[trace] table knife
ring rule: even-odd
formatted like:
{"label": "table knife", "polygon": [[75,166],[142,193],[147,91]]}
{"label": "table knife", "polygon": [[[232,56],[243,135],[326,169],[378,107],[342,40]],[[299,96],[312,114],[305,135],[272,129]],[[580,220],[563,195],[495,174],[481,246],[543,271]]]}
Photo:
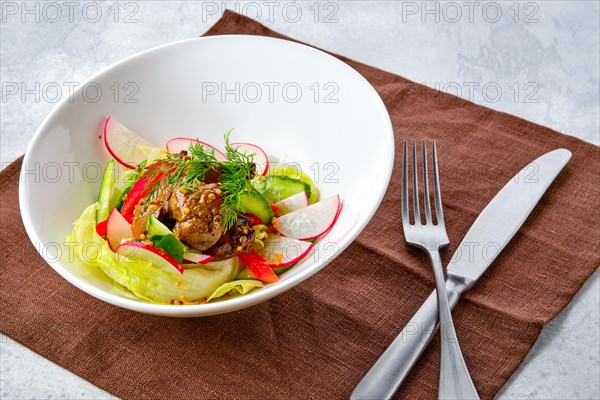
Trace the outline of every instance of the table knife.
{"label": "table knife", "polygon": [[[446,286],[450,307],[454,308],[462,294],[473,286],[519,229],[525,221],[542,196],[570,159],[572,153],[566,149],[557,149],[538,158],[529,164],[513,177],[489,203],[475,221],[457,249],[447,269]],[[391,399],[431,340],[439,326],[436,294],[435,289],[398,336],[390,345],[376,363],[363,378],[351,395],[351,399]]]}

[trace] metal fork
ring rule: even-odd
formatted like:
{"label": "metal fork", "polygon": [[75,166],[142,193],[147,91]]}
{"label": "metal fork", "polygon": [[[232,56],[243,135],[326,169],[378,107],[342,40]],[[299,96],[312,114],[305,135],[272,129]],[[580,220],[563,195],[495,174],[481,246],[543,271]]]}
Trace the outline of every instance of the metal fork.
{"label": "metal fork", "polygon": [[440,321],[441,353],[441,362],[439,388],[438,395],[440,399],[480,399],[464,361],[456,335],[447,298],[444,273],[439,254],[439,249],[447,245],[449,241],[445,227],[440,190],[436,143],[432,142],[433,182],[434,201],[437,224],[433,223],[429,194],[426,141],[422,145],[423,195],[423,202],[425,217],[425,225],[421,221],[418,187],[417,147],[414,140],[412,144],[413,177],[412,196],[414,224],[410,223],[409,216],[408,173],[408,145],[405,139],[403,151],[402,212],[403,229],[407,243],[422,249],[427,252],[433,266],[438,303],[438,308]]}

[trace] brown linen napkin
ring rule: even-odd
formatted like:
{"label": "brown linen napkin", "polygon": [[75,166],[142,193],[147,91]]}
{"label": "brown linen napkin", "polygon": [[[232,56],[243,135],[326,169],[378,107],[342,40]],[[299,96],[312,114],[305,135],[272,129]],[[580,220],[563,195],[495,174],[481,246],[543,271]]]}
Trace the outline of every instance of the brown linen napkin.
{"label": "brown linen napkin", "polygon": [[[527,222],[473,290],[464,296],[453,314],[465,358],[482,399],[491,399],[524,359],[546,322],[552,319],[571,299],[600,263],[600,223],[599,206],[600,148],[510,115],[497,112],[409,81],[401,77],[340,57],[367,78],[379,92],[391,115],[396,137],[396,161],[390,187],[376,216],[356,241],[324,270],[292,290],[260,305],[226,315],[192,319],[173,319],[143,315],[108,305],[77,290],[46,265],[29,241],[22,225],[18,204],[18,174],[22,159],[16,161],[0,174],[0,243],[1,249],[0,330],[26,346],[119,397],[141,399],[213,398],[240,399],[345,399],[434,288],[431,269],[423,253],[405,245],[400,228],[400,142],[405,138],[428,138],[438,140],[445,210],[451,245],[443,252],[445,264],[480,211],[513,174],[539,155],[561,146],[571,150],[574,156]],[[398,393],[398,398],[436,398],[439,366],[439,345],[437,336]],[[249,34],[282,37],[247,17],[228,11],[207,34]]]}

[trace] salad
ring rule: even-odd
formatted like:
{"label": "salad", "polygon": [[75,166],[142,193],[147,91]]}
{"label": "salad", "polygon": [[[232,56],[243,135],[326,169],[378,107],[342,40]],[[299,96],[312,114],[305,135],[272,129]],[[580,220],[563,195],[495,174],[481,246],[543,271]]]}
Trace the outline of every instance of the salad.
{"label": "salad", "polygon": [[[319,200],[319,192],[311,178],[294,167],[273,165],[261,148],[253,144],[229,142],[230,131],[224,135],[224,151],[193,138],[175,138],[167,142],[165,148],[157,148],[109,116],[105,122],[103,137],[106,148],[113,158],[106,165],[100,185],[97,202],[87,207],[73,225],[73,230],[66,240],[76,257],[91,268],[99,268],[114,281],[142,300],[154,303],[185,305],[198,304],[241,295],[279,280],[279,276],[309,254],[316,239],[332,229],[341,209],[339,195]],[[124,173],[117,173],[118,163],[126,168]]]}

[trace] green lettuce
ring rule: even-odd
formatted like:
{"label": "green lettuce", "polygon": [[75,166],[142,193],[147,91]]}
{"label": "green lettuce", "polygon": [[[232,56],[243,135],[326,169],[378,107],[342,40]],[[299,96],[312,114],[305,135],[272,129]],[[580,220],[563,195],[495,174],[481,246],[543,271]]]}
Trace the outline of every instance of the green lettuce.
{"label": "green lettuce", "polygon": [[95,203],[85,209],[80,218],[75,221],[73,225],[73,229],[71,235],[67,236],[65,241],[77,257],[85,264],[92,267],[99,267],[98,260],[100,257],[100,251],[106,241],[96,233],[95,226],[95,216],[96,212],[99,208],[99,203]]}
{"label": "green lettuce", "polygon": [[239,262],[236,257],[217,262],[211,262],[192,269],[186,269],[183,275],[173,268],[173,272],[163,270],[155,266],[151,262],[122,256],[113,252],[106,241],[95,232],[95,212],[98,207],[97,203],[88,207],[74,224],[73,231],[66,239],[67,243],[71,246],[76,257],[90,267],[100,268],[103,272],[116,282],[128,289],[139,298],[154,303],[174,303],[178,304],[203,303],[218,289],[224,284],[231,281],[238,274]]}
{"label": "green lettuce", "polygon": [[222,297],[227,294],[234,295],[239,294],[243,295],[256,288],[263,287],[264,285],[262,281],[256,280],[237,280],[222,284],[219,288],[214,291],[207,301],[210,301],[216,298]]}

